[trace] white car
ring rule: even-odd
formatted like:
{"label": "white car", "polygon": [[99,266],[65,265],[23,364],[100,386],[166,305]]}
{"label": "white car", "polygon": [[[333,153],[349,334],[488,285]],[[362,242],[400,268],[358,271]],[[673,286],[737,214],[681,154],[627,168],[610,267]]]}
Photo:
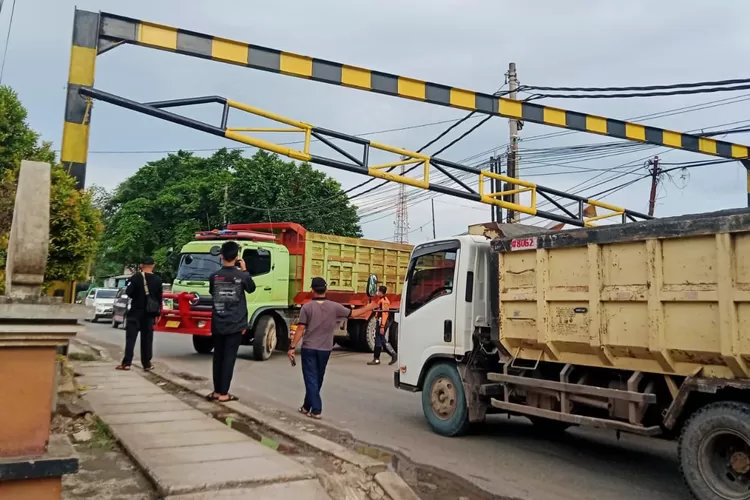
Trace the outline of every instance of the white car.
{"label": "white car", "polygon": [[96,322],[102,318],[111,318],[113,314],[113,307],[115,298],[117,293],[117,289],[99,288],[93,288],[88,293],[85,299],[84,303],[87,309],[87,319],[92,322]]}

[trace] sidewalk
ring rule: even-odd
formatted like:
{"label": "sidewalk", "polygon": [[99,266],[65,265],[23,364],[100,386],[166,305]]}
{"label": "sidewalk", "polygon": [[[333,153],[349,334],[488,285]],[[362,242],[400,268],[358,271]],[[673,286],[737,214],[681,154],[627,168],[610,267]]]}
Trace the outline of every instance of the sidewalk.
{"label": "sidewalk", "polygon": [[160,494],[170,500],[248,499],[259,500],[330,500],[312,470],[209,417],[199,410],[191,407],[147,380],[135,369],[129,372],[115,371],[112,363],[76,363],[76,371],[82,375],[78,379],[78,385],[87,387],[86,399],[91,405],[95,413],[110,427],[114,435],[154,482]]}

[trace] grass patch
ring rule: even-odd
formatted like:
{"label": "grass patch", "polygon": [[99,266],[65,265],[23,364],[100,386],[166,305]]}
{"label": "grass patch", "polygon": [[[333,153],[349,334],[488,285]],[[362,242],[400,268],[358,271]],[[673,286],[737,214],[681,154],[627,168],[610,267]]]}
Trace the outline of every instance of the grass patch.
{"label": "grass patch", "polygon": [[75,352],[68,354],[68,359],[72,361],[81,361],[88,362],[97,360],[97,358],[94,354],[86,353]]}
{"label": "grass patch", "polygon": [[109,450],[114,449],[116,444],[116,440],[113,435],[108,425],[99,418],[97,416],[94,421],[94,426],[92,430],[92,438],[90,442],[90,447]]}

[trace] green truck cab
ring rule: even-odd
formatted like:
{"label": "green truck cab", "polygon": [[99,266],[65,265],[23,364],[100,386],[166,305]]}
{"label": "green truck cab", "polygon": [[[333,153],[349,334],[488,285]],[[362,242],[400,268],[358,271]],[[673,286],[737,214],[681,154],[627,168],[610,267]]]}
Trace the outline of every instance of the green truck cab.
{"label": "green truck cab", "polygon": [[[253,358],[260,361],[269,359],[274,350],[286,350],[301,306],[310,299],[309,282],[314,275],[324,277],[329,285],[328,298],[354,308],[370,301],[368,290],[373,275],[388,287],[392,306],[397,307],[411,246],[364,239],[342,237],[310,232],[295,223],[230,224],[226,230],[201,232],[182,248],[177,274],[171,292],[164,296],[174,304],[170,308],[166,306],[156,325],[156,331],[191,335],[196,352],[207,354],[214,350],[211,334],[211,299],[207,285],[210,275],[221,267],[220,247],[224,241],[236,241],[240,246],[240,254],[256,286],[255,292],[246,295],[249,322],[242,344],[253,346]],[[374,318],[344,321],[336,335],[337,343],[369,351],[372,347]]]}

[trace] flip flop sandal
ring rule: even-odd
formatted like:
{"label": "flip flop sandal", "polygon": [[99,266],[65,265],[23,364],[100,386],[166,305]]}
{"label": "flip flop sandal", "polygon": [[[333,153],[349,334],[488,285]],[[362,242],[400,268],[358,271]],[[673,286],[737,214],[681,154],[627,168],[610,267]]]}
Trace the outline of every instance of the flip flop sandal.
{"label": "flip flop sandal", "polygon": [[299,407],[298,410],[298,412],[305,415],[309,415],[310,411],[311,410],[307,410],[303,407]]}
{"label": "flip flop sandal", "polygon": [[308,416],[313,419],[317,420],[321,420],[322,417],[321,414],[318,414],[308,413]]}
{"label": "flip flop sandal", "polygon": [[115,367],[115,370],[122,371],[130,371],[130,365],[119,365]]}
{"label": "flip flop sandal", "polygon": [[213,392],[205,396],[205,399],[209,401],[215,401],[219,398],[218,397],[215,392]]}
{"label": "flip flop sandal", "polygon": [[240,401],[238,400],[240,399],[235,396],[230,394],[227,399],[221,399],[221,396],[217,396],[215,400],[213,400],[221,403],[224,403],[234,401]]}

